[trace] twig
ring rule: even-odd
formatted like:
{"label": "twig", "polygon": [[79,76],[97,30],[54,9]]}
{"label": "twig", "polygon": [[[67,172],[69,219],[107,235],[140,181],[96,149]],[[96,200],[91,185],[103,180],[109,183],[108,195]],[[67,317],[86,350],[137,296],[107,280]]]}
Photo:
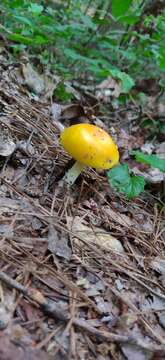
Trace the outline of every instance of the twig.
{"label": "twig", "polygon": [[27,288],[15,280],[11,278],[3,272],[1,270],[0,275],[0,280],[1,280],[6,283],[6,285],[19,291],[26,297],[27,297],[32,301],[37,303],[42,309],[45,313],[49,314],[55,318],[61,321],[65,321],[69,320],[68,316],[65,314],[64,310],[60,308],[59,304],[56,304],[54,301],[46,299],[41,293],[41,292],[33,288]]}

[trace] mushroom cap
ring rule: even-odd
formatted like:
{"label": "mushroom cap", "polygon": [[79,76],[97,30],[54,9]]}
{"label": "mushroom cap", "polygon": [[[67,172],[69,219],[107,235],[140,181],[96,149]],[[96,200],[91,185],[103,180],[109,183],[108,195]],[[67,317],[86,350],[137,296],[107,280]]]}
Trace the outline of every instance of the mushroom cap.
{"label": "mushroom cap", "polygon": [[74,159],[83,164],[97,169],[108,169],[112,167],[119,162],[119,154],[118,149],[116,145],[110,135],[102,129],[94,125],[90,124],[76,124],[64,129],[65,130],[61,133],[60,140],[61,144],[64,148]]}

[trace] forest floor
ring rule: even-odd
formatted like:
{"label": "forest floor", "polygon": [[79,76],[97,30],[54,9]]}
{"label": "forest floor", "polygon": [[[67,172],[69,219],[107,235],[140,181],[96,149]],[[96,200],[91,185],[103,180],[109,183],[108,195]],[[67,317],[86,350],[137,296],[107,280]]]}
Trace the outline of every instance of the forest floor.
{"label": "forest floor", "polygon": [[[0,155],[0,267],[0,360],[73,359],[124,360],[156,360],[165,359],[165,248],[163,236],[163,209],[161,201],[156,195],[162,186],[160,180],[151,185],[141,196],[129,201],[122,195],[111,189],[103,172],[96,172],[91,169],[85,170],[73,187],[69,189],[59,187],[59,182],[72,161],[59,144],[59,132],[56,126],[56,117],[66,125],[82,121],[88,117],[90,122],[104,127],[107,131],[111,131],[118,144],[122,159],[128,159],[128,149],[146,147],[146,133],[138,125],[143,114],[136,103],[124,108],[113,110],[108,102],[104,108],[100,99],[97,104],[95,95],[80,89],[76,90],[77,100],[72,104],[62,105],[55,103],[53,117],[50,113],[50,100],[45,96],[36,95],[30,90],[36,83],[35,74],[28,75],[20,62],[7,65],[5,54],[1,54],[0,83]],[[94,108],[98,110],[99,116],[90,116]],[[156,148],[160,151],[163,141],[157,141]],[[146,165],[141,166],[138,171],[147,171]],[[144,109],[148,113],[153,114],[153,109]],[[131,167],[135,166],[133,160],[129,160]],[[154,112],[158,111],[158,105],[154,106]],[[150,179],[155,176],[149,173]],[[107,127],[110,120],[111,128]]]}

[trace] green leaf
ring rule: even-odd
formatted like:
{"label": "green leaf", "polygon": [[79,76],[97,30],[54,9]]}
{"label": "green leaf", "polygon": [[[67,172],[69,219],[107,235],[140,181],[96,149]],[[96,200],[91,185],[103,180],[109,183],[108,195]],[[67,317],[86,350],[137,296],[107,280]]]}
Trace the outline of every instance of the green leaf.
{"label": "green leaf", "polygon": [[160,122],[159,127],[160,133],[165,134],[165,124],[161,123]]}
{"label": "green leaf", "polygon": [[75,61],[80,60],[81,57],[80,54],[79,54],[74,50],[70,48],[65,48],[64,50],[64,54],[68,57]]}
{"label": "green leaf", "polygon": [[135,156],[136,161],[150,165],[151,167],[158,168],[160,171],[165,172],[165,159],[161,159],[156,155],[148,155],[142,152],[138,151],[132,151],[131,154]]}
{"label": "green leaf", "polygon": [[160,79],[159,84],[164,91],[165,87],[165,78],[161,78],[163,79]]}
{"label": "green leaf", "polygon": [[165,70],[165,46],[164,45],[160,47],[159,52],[159,65],[162,70]]}
{"label": "green leaf", "polygon": [[68,90],[64,83],[60,83],[57,87],[54,92],[54,95],[60,100],[65,102],[71,100],[73,96],[70,92],[69,94],[69,91],[66,90]]}
{"label": "green leaf", "polygon": [[134,85],[135,84],[133,79],[127,74],[123,72],[121,72],[120,77],[120,78],[122,82],[122,91],[126,93],[129,92],[129,91]]}
{"label": "green leaf", "polygon": [[35,35],[33,39],[33,40],[34,45],[43,45],[49,43],[49,41],[48,37],[40,35]]}
{"label": "green leaf", "polygon": [[24,1],[22,0],[13,0],[11,4],[10,3],[11,8],[14,8],[23,7],[24,3]]}
{"label": "green leaf", "polygon": [[12,33],[14,34],[8,34],[7,37],[8,39],[22,44],[29,45],[42,45],[48,43],[48,39],[47,38],[40,35],[36,35],[32,38],[25,36],[24,36],[20,34],[16,34]]}
{"label": "green leaf", "polygon": [[108,177],[111,181],[111,185],[115,187],[116,186],[122,186],[129,183],[129,170],[127,165],[125,164],[119,164],[119,165],[115,167],[111,170],[108,171]]}
{"label": "green leaf", "polygon": [[114,17],[118,17],[121,16],[126,13],[126,12],[129,8],[132,2],[132,0],[112,0],[112,14]]}
{"label": "green leaf", "polygon": [[143,177],[139,176],[130,175],[129,169],[127,164],[119,164],[119,165],[115,167],[107,172],[108,178],[108,180],[111,186],[118,191],[119,191],[125,194],[128,199],[129,199],[133,198],[137,196],[143,191],[144,191],[145,181]]}
{"label": "green leaf", "polygon": [[41,5],[36,4],[38,3],[31,3],[28,9],[36,16],[40,15],[41,14],[43,10],[43,6]]}
{"label": "green leaf", "polygon": [[22,35],[18,34],[14,34],[14,33],[12,34],[7,34],[7,38],[10,40],[20,43],[27,45],[32,45],[34,41],[32,38],[26,37]]}
{"label": "green leaf", "polygon": [[94,22],[93,22],[91,17],[87,15],[81,14],[81,19],[82,21],[86,27],[87,28],[94,30],[96,30],[97,27],[96,26]]}
{"label": "green leaf", "polygon": [[139,19],[139,16],[135,15],[124,15],[126,16],[122,16],[119,18],[119,22],[125,24],[129,25],[133,25],[137,23]]}
{"label": "green leaf", "polygon": [[126,194],[129,199],[136,197],[142,192],[144,191],[145,181],[143,177],[141,176],[130,176],[130,183],[127,187],[126,185],[125,192]]}
{"label": "green leaf", "polygon": [[26,17],[24,16],[15,15],[14,18],[20,23],[22,23],[31,27],[33,26],[33,22]]}
{"label": "green leaf", "polygon": [[129,91],[134,85],[135,84],[133,79],[127,74],[124,72],[123,72],[116,68],[117,69],[114,69],[110,70],[110,72],[113,77],[118,79],[121,80],[122,90],[125,93],[129,92]]}

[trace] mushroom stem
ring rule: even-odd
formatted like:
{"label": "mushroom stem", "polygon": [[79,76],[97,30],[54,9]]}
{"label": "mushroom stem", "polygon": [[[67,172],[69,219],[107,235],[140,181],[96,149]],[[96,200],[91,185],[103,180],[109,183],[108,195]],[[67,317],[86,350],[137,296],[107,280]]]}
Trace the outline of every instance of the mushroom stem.
{"label": "mushroom stem", "polygon": [[64,182],[69,185],[73,185],[76,180],[85,167],[85,165],[77,161],[74,164],[67,172],[64,176],[63,179]]}
{"label": "mushroom stem", "polygon": [[54,124],[56,128],[57,129],[61,132],[59,133],[62,133],[64,131],[65,127],[62,123],[57,120],[53,122],[55,123]]}

